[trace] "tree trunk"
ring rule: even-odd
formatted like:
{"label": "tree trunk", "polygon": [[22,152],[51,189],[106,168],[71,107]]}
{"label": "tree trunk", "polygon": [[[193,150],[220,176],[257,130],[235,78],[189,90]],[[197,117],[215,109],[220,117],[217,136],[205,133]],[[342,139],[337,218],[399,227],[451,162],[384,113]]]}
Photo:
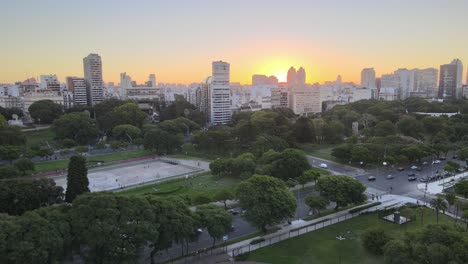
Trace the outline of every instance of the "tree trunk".
{"label": "tree trunk", "polygon": [[155,248],[150,252],[150,264],[155,264],[154,257],[157,251]]}
{"label": "tree trunk", "polygon": [[212,247],[214,248],[216,242],[216,238],[213,238],[213,242]]}
{"label": "tree trunk", "polygon": [[437,225],[439,222],[439,212],[440,211],[436,210],[436,217]]}
{"label": "tree trunk", "polygon": [[458,221],[459,209],[458,205],[456,205],[456,213],[455,217],[456,215],[455,220],[455,225],[456,225]]}
{"label": "tree trunk", "polygon": [[227,200],[224,200],[224,205],[226,211],[227,209]]}

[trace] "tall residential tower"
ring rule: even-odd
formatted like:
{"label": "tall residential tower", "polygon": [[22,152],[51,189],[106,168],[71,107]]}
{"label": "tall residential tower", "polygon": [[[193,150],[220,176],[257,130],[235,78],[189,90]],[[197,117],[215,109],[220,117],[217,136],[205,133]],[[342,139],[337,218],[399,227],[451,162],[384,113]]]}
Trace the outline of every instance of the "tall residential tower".
{"label": "tall residential tower", "polygon": [[232,115],[230,107],[231,106],[230,89],[230,66],[228,63],[221,61],[212,62],[211,96],[211,104],[210,123],[214,125],[222,124],[226,124],[231,121],[231,115]]}
{"label": "tall residential tower", "polygon": [[101,57],[97,54],[90,54],[83,59],[84,69],[84,78],[85,78],[88,91],[88,102],[90,105],[94,105],[104,100],[104,87],[102,75],[102,64]]}

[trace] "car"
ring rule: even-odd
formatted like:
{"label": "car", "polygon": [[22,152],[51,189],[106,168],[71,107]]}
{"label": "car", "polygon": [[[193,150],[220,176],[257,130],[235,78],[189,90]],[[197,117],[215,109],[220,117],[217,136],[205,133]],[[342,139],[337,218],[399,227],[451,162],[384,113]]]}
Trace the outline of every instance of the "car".
{"label": "car", "polygon": [[430,181],[430,179],[426,177],[423,177],[419,180],[422,182],[426,182]]}
{"label": "car", "polygon": [[386,179],[394,179],[394,176],[390,175],[388,175],[387,174]]}
{"label": "car", "polygon": [[240,212],[234,209],[229,209],[228,211],[233,215],[238,215],[239,213]]}
{"label": "car", "polygon": [[418,169],[418,167],[414,165],[410,167],[413,171],[414,170]]}
{"label": "car", "polygon": [[446,158],[447,157],[444,156],[440,157],[440,160],[446,160]]}
{"label": "car", "polygon": [[318,166],[321,168],[327,169],[328,168],[327,164],[323,163],[322,163]]}
{"label": "car", "polygon": [[196,232],[200,234],[203,233],[203,229],[202,228],[199,228],[195,231],[198,231]]}
{"label": "car", "polygon": [[440,160],[437,160],[433,161],[433,164],[439,164],[442,162]]}
{"label": "car", "polygon": [[429,162],[426,161],[422,162],[422,165],[427,165],[428,163]]}
{"label": "car", "polygon": [[459,170],[457,171],[461,172],[465,171],[465,168],[463,167],[461,167],[457,169]]}
{"label": "car", "polygon": [[417,178],[414,176],[410,176],[412,177],[408,177],[408,181],[416,181]]}
{"label": "car", "polygon": [[375,181],[376,179],[376,177],[374,176],[369,176],[368,179],[368,181]]}
{"label": "car", "polygon": [[402,167],[400,167],[396,170],[400,171],[404,171],[405,169]]}
{"label": "car", "polygon": [[409,177],[414,176],[416,176],[416,174],[414,173],[409,173],[408,175]]}
{"label": "car", "polygon": [[458,159],[458,157],[459,156],[455,155],[451,158],[454,159]]}

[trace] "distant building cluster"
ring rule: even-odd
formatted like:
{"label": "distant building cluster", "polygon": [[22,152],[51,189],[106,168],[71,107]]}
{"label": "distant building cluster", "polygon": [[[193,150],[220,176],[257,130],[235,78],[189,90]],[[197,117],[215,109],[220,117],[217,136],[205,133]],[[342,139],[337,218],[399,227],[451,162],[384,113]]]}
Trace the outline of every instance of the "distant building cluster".
{"label": "distant building cluster", "polygon": [[40,100],[49,99],[67,108],[82,105],[92,106],[110,97],[135,100],[141,108],[154,112],[154,103],[163,101],[168,104],[176,100],[177,95],[182,96],[206,115],[211,126],[229,123],[234,112],[253,111],[275,108],[288,108],[298,115],[310,115],[326,111],[337,105],[342,105],[365,99],[396,100],[404,100],[411,96],[429,99],[464,98],[468,96],[468,86],[464,86],[462,81],[463,69],[462,63],[458,58],[447,64],[441,65],[439,70],[433,68],[421,69],[400,69],[388,74],[382,74],[378,79],[374,68],[366,68],[361,71],[361,83],[343,82],[340,75],[335,81],[319,84],[306,84],[306,71],[301,66],[297,71],[293,66],[288,70],[286,82],[279,82],[276,77],[257,74],[252,75],[252,85],[243,85],[230,81],[230,64],[222,61],[213,61],[211,75],[199,83],[193,83],[189,85],[157,83],[155,74],[149,74],[148,79],[144,84],[137,84],[126,72],[120,73],[120,84],[104,83],[102,72],[103,64],[99,54],[89,54],[83,61],[84,77],[69,76],[62,84],[55,74],[41,75],[38,83],[34,77],[14,84],[0,84],[0,106],[6,108],[18,107],[27,114],[30,104]]}

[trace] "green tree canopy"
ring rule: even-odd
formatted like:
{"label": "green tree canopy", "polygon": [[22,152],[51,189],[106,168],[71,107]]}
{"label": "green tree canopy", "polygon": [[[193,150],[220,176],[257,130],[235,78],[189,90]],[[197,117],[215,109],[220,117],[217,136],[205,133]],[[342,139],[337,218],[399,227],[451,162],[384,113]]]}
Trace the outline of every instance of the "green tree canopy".
{"label": "green tree canopy", "polygon": [[63,107],[60,105],[55,103],[51,100],[46,99],[48,100],[42,100],[35,102],[29,106],[28,110],[31,116],[35,121],[35,122],[43,124],[51,124],[56,119],[63,113]]}
{"label": "green tree canopy", "polygon": [[113,128],[112,133],[113,137],[118,140],[125,141],[130,141],[130,142],[140,137],[141,137],[141,131],[138,127],[131,125],[120,125]]}
{"label": "green tree canopy", "polygon": [[212,205],[205,205],[197,207],[196,214],[198,215],[203,227],[207,228],[209,234],[213,239],[213,248],[215,245],[216,241],[220,239],[229,232],[232,226],[232,217],[230,213],[223,209]]}
{"label": "green tree canopy", "polygon": [[53,130],[59,139],[71,139],[80,144],[88,144],[94,141],[99,135],[99,131],[94,120],[90,118],[88,114],[84,113],[77,112],[73,112],[62,116],[55,121],[52,127]]}
{"label": "green tree canopy", "polygon": [[345,206],[349,204],[358,204],[363,202],[367,199],[363,192],[367,189],[362,183],[355,179],[351,177],[347,176],[323,176],[325,177],[320,177],[316,184],[316,188],[320,193],[324,197],[331,201],[336,203],[336,209],[340,207]]}
{"label": "green tree canopy", "polygon": [[311,210],[315,211],[320,214],[320,211],[326,208],[329,203],[329,201],[323,197],[320,196],[310,195],[305,198],[305,203],[309,206]]}
{"label": "green tree canopy", "polygon": [[65,201],[71,203],[78,196],[84,193],[89,192],[89,181],[87,175],[88,171],[87,170],[86,162],[86,158],[79,156],[74,156],[70,158],[68,166],[67,183],[67,187],[65,195]]}
{"label": "green tree canopy", "polygon": [[293,194],[289,191],[284,183],[280,180],[269,176],[261,175],[255,175],[240,184],[237,190],[237,196],[242,208],[246,209],[245,217],[248,221],[258,228],[265,232],[267,225],[278,223],[286,218],[293,217],[297,205]]}

